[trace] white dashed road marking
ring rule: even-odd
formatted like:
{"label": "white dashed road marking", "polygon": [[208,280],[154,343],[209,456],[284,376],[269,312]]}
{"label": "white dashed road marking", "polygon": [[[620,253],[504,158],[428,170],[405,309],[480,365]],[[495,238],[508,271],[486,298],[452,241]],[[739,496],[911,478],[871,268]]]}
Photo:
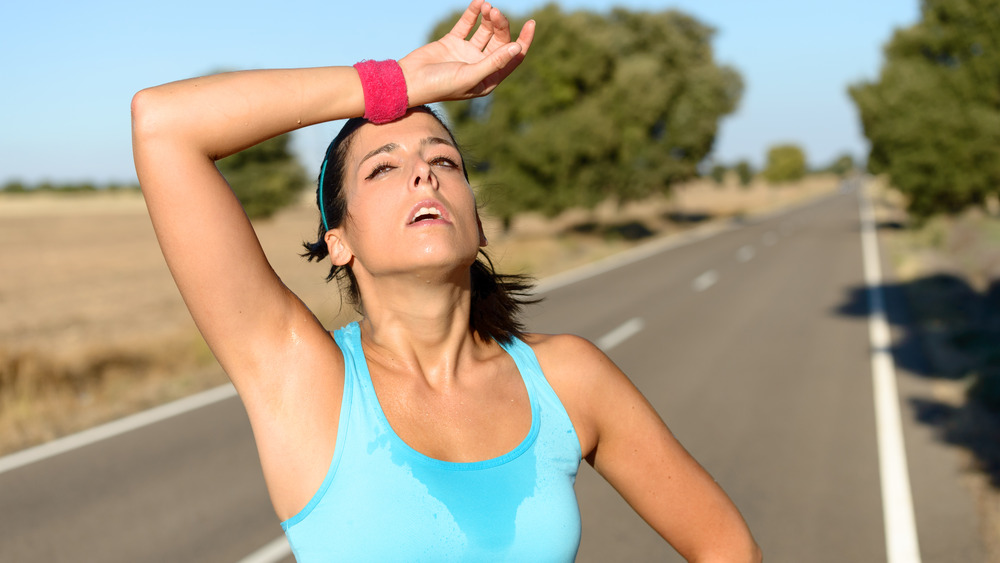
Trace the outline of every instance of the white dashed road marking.
{"label": "white dashed road marking", "polygon": [[284,559],[292,554],[290,546],[287,540],[286,536],[282,535],[255,552],[240,560],[239,563],[275,563]]}
{"label": "white dashed road marking", "polygon": [[636,317],[629,320],[600,338],[596,341],[596,345],[605,352],[608,352],[632,336],[641,331],[644,327],[644,321],[640,318]]}
{"label": "white dashed road marking", "polygon": [[699,292],[706,290],[718,282],[719,276],[715,270],[708,270],[693,280],[692,285],[692,290]]}

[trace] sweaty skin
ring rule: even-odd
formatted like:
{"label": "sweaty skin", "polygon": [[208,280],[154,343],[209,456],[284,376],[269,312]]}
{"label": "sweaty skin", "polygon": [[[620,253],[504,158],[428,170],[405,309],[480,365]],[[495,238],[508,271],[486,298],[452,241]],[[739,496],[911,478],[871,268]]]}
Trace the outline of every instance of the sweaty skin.
{"label": "sweaty skin", "polygon": [[[284,521],[301,512],[321,488],[340,444],[338,436],[347,379],[344,351],[301,301],[282,284],[269,265],[248,219],[213,161],[303,126],[363,115],[364,99],[357,72],[351,66],[227,73],[166,84],[138,92],[132,101],[134,159],[150,216],[168,266],[199,329],[238,390],[252,425],[270,496],[278,517]],[[442,462],[474,463],[500,456],[521,444],[532,424],[532,405],[521,371],[499,344],[476,337],[469,327],[471,296],[469,265],[484,242],[472,192],[460,170],[460,157],[440,123],[425,114],[413,112],[387,125],[363,125],[350,144],[345,182],[348,219],[325,235],[332,263],[351,266],[360,287],[364,314],[357,333],[375,395],[393,432],[414,451]],[[678,442],[628,378],[593,344],[570,335],[530,335],[525,339],[575,431],[580,456],[593,465],[661,536],[692,561],[756,561],[761,554],[734,504]],[[534,22],[527,22],[514,42],[505,16],[487,2],[473,0],[450,33],[399,60],[412,106],[488,95],[521,63],[533,40]],[[413,221],[423,207],[439,211],[424,221]]]}

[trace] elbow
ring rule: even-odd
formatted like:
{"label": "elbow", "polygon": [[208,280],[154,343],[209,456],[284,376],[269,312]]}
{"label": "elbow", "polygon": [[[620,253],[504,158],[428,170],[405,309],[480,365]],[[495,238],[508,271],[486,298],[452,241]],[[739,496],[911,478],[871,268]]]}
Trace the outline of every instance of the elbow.
{"label": "elbow", "polygon": [[748,537],[748,542],[738,553],[734,553],[731,557],[720,559],[720,561],[744,561],[747,563],[761,563],[763,559],[762,551],[760,547],[752,537]]}
{"label": "elbow", "polygon": [[153,136],[155,129],[157,109],[156,93],[151,89],[145,89],[136,93],[131,100],[131,125],[132,129],[133,143],[139,142]]}
{"label": "elbow", "polygon": [[762,551],[759,545],[748,531],[745,539],[738,548],[728,555],[718,560],[721,561],[742,561],[748,563],[761,563],[763,559]]}

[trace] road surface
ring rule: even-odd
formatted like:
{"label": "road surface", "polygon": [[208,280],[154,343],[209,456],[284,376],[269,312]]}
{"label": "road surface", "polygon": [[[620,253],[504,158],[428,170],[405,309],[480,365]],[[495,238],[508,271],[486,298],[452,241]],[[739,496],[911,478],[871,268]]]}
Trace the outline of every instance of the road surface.
{"label": "road surface", "polygon": [[[607,265],[546,282],[544,303],[528,311],[530,331],[576,333],[599,343],[647,396],[677,436],[735,500],[770,561],[887,561],[867,306],[858,300],[864,291],[857,193],[846,191],[774,217],[706,229],[698,240],[653,244]],[[291,560],[279,542],[260,552],[282,533],[269,504],[245,413],[235,397],[229,397],[83,447],[0,471],[0,561],[239,561],[254,554],[258,561]],[[916,534],[924,562],[981,561],[984,557],[973,500],[959,483],[959,458],[916,421],[909,400],[926,392],[926,382],[897,369]],[[681,560],[585,463],[577,481],[585,533],[578,562]]]}

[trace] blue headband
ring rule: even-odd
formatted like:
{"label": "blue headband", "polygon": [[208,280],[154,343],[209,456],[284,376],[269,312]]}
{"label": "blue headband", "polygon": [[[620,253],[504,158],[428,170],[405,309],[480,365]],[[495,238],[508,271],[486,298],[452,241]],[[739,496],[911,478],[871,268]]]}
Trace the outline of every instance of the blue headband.
{"label": "blue headband", "polygon": [[329,153],[327,153],[322,165],[318,189],[318,201],[323,225],[325,230],[329,232],[329,228],[325,212],[325,203],[323,195],[323,189],[325,177],[325,173],[328,162]]}

